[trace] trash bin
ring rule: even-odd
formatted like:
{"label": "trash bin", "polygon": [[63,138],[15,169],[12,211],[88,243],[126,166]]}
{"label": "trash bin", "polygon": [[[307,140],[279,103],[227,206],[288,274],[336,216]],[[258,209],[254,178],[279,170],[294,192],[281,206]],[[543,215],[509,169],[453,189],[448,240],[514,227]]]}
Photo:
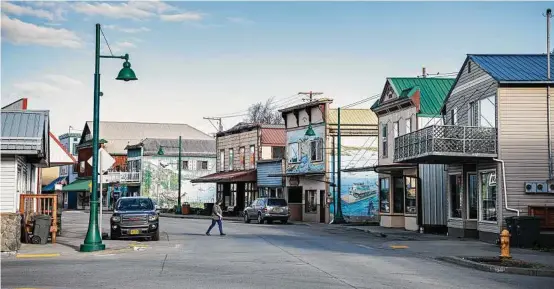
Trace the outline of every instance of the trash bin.
{"label": "trash bin", "polygon": [[511,247],[528,248],[532,248],[539,243],[540,233],[540,217],[532,216],[514,216],[505,218],[507,228],[510,233],[510,243]]}
{"label": "trash bin", "polygon": [[51,221],[51,217],[48,215],[36,215],[35,218],[34,222],[33,235],[31,239],[31,243],[34,244],[46,244],[48,240],[48,236],[50,231]]}
{"label": "trash bin", "polygon": [[183,215],[187,215],[190,214],[190,204],[186,202],[182,204],[182,209],[181,211]]}

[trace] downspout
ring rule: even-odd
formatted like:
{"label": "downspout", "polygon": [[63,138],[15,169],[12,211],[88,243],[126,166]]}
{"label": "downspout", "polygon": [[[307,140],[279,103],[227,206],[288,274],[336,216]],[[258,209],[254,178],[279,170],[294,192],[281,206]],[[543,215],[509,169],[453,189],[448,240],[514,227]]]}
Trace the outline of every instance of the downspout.
{"label": "downspout", "polygon": [[508,211],[516,212],[517,216],[520,216],[520,211],[516,209],[510,208],[508,207],[507,192],[506,184],[505,169],[505,165],[503,160],[497,159],[492,159],[495,161],[500,163],[502,168],[502,173],[503,189],[504,195],[505,209]]}
{"label": "downspout", "polygon": [[550,27],[551,9],[547,9],[546,15],[547,21],[547,79],[548,81],[546,86],[547,92],[547,131],[548,151],[549,179],[554,179],[553,168],[552,149],[551,114],[551,107],[550,84],[551,76],[550,69],[551,71],[550,60],[550,53],[551,55],[550,46]]}

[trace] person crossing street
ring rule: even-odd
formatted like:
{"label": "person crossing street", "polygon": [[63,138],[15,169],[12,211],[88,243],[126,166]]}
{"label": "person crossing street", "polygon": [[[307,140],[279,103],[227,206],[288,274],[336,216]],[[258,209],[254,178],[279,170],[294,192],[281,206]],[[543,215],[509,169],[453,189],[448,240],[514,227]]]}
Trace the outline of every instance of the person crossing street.
{"label": "person crossing street", "polygon": [[223,201],[219,200],[214,204],[212,211],[211,218],[212,216],[212,222],[208,229],[206,233],[207,236],[211,236],[210,231],[211,231],[217,222],[219,230],[221,236],[227,235],[223,233],[222,222],[222,210],[220,206],[221,206],[222,202]]}

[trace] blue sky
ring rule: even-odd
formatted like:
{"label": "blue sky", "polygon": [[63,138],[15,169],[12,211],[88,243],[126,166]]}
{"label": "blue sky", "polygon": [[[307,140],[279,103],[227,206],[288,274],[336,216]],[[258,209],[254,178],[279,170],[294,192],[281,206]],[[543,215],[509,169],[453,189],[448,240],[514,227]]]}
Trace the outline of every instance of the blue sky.
{"label": "blue sky", "polygon": [[[425,64],[428,73],[449,73],[459,69],[467,53],[544,53],[546,27],[543,15],[550,2],[221,2],[2,2],[1,93],[3,105],[22,97],[28,97],[30,109],[49,109],[51,113],[51,130],[57,134],[65,133],[69,126],[82,128],[86,120],[92,119],[92,93],[94,66],[94,23],[101,23],[114,54],[129,53],[139,81],[126,83],[114,80],[122,64],[117,60],[101,60],[102,97],[101,120],[122,121],[178,122],[190,124],[207,132],[214,132],[213,127],[201,117],[243,113],[251,103],[274,97],[281,100],[278,105],[290,104],[302,101],[291,96],[300,91],[321,91],[335,100],[335,105],[344,105],[381,92],[386,76],[417,76]],[[224,119],[227,128],[242,119],[237,117]],[[110,53],[103,42],[103,54]]]}

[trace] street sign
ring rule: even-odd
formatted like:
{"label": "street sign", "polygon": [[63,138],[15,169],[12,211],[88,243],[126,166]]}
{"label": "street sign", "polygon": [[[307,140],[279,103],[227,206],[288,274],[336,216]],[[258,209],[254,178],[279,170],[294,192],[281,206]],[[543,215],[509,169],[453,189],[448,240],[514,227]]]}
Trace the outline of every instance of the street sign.
{"label": "street sign", "polygon": [[[99,152],[99,164],[98,169],[99,169],[98,173],[103,173],[107,171],[108,169],[112,167],[115,162],[115,159],[106,151],[102,148],[100,148],[98,152]],[[87,163],[92,166],[93,166],[93,161],[92,163],[93,158],[92,157],[88,159]]]}
{"label": "street sign", "polygon": [[92,192],[92,182],[89,182],[88,185],[89,192]]}

